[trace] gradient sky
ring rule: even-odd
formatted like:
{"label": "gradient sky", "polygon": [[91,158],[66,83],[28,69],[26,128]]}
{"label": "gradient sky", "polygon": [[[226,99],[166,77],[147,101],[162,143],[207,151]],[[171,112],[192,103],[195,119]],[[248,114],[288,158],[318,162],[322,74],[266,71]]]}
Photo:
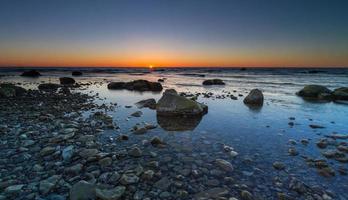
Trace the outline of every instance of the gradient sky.
{"label": "gradient sky", "polygon": [[265,0],[147,0],[80,0],[0,0],[0,66],[115,66],[120,67],[139,66],[188,66],[259,67],[278,66],[276,67],[344,67],[348,66],[348,0]]}

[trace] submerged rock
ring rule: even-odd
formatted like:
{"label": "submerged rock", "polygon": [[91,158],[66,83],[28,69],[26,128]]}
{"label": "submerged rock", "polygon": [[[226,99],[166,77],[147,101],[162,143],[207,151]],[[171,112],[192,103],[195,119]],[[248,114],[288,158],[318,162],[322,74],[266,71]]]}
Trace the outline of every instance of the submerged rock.
{"label": "submerged rock", "polygon": [[216,159],[215,162],[216,165],[225,171],[230,172],[234,171],[233,170],[233,167],[231,163],[225,160],[221,159]]}
{"label": "submerged rock", "polygon": [[334,90],[332,94],[334,99],[337,100],[348,100],[348,87],[340,87],[342,88],[338,88]]}
{"label": "submerged rock", "polygon": [[30,77],[37,77],[42,75],[37,71],[35,70],[29,70],[31,71],[26,71],[21,74],[21,76]]}
{"label": "submerged rock", "polygon": [[136,81],[126,82],[112,82],[107,85],[108,89],[123,89],[139,91],[161,91],[163,88],[161,84],[157,82],[152,82],[145,80],[134,80]]}
{"label": "submerged rock", "polygon": [[308,85],[303,88],[303,89],[296,93],[299,96],[306,98],[322,99],[326,99],[331,97],[331,93],[333,92],[324,86],[318,85]]}
{"label": "submerged rock", "polygon": [[259,106],[263,105],[264,97],[262,93],[259,89],[254,89],[252,90],[251,90],[249,94],[246,96],[244,100],[243,99],[244,104],[256,105]]}
{"label": "submerged rock", "polygon": [[225,83],[220,79],[211,79],[203,81],[203,83],[201,84],[206,85],[225,85]]}
{"label": "submerged rock", "polygon": [[202,117],[201,115],[193,116],[167,116],[157,115],[157,122],[161,128],[162,128],[167,131],[193,131],[199,124],[202,119]]}
{"label": "submerged rock", "polygon": [[72,76],[81,76],[82,74],[82,72],[80,71],[73,71],[72,74]]}
{"label": "submerged rock", "polygon": [[40,84],[38,87],[39,90],[48,91],[56,91],[60,86],[59,84],[49,83],[42,83],[44,84]]}
{"label": "submerged rock", "polygon": [[148,99],[142,100],[134,104],[140,109],[146,107],[150,108],[151,109],[155,109],[156,107],[156,100],[152,98]]}
{"label": "submerged rock", "polygon": [[60,84],[67,85],[71,85],[75,83],[75,80],[73,78],[67,77],[61,77],[60,79],[59,77],[60,83]]}
{"label": "submerged rock", "polygon": [[164,116],[180,116],[187,115],[191,116],[196,115],[202,115],[206,114],[208,110],[207,106],[201,103],[196,102],[185,97],[178,95],[178,93],[173,89],[167,89],[163,94],[161,98],[158,102],[156,107],[157,113],[157,115]]}
{"label": "submerged rock", "polygon": [[2,97],[7,98],[21,96],[26,93],[26,90],[24,88],[10,84],[6,83],[2,83],[1,85],[0,83],[0,98]]}

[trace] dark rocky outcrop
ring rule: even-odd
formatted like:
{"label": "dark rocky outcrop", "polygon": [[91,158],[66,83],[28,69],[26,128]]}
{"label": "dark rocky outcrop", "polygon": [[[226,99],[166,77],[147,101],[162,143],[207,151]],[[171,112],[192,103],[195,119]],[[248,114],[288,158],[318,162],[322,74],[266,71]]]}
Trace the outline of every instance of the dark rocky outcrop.
{"label": "dark rocky outcrop", "polygon": [[248,95],[247,95],[243,101],[245,104],[252,105],[262,106],[263,105],[264,97],[262,93],[259,89],[253,89],[253,91],[252,89]]}
{"label": "dark rocky outcrop", "polygon": [[142,100],[138,102],[135,104],[138,108],[142,108],[146,107],[151,109],[155,109],[156,107],[156,100],[152,98],[148,99]]}
{"label": "dark rocky outcrop", "polygon": [[207,113],[208,109],[209,108],[205,105],[189,99],[185,97],[178,95],[178,93],[173,89],[167,89],[163,94],[163,95],[156,105],[157,115],[162,116],[181,116],[185,115],[194,116],[201,116]]}
{"label": "dark rocky outcrop", "polygon": [[37,71],[35,70],[31,70],[29,71],[24,71],[21,75],[21,76],[28,77],[37,77],[42,75]]}
{"label": "dark rocky outcrop", "polygon": [[318,85],[308,85],[303,88],[303,89],[296,93],[297,95],[305,98],[320,99],[327,99],[331,98],[331,93],[333,92],[324,86]]}
{"label": "dark rocky outcrop", "polygon": [[334,99],[337,100],[348,100],[348,87],[340,87],[342,88],[338,88],[334,90],[332,94]]}
{"label": "dark rocky outcrop", "polygon": [[56,91],[60,86],[59,84],[49,83],[42,83],[44,84],[40,84],[38,87],[39,90],[48,91]]}
{"label": "dark rocky outcrop", "polygon": [[115,90],[119,89],[123,89],[139,91],[161,91],[163,88],[161,84],[157,82],[152,82],[145,80],[134,80],[136,81],[126,82],[112,82],[108,84],[108,89],[115,89]]}
{"label": "dark rocky outcrop", "polygon": [[1,84],[0,85],[0,98],[8,98],[21,96],[26,93],[26,90],[24,88],[7,83],[3,83]]}
{"label": "dark rocky outcrop", "polygon": [[60,83],[60,84],[67,85],[71,85],[75,83],[75,80],[73,78],[67,77],[61,77],[60,79],[59,77]]}
{"label": "dark rocky outcrop", "polygon": [[72,74],[72,76],[81,76],[82,74],[82,72],[80,71],[73,71]]}
{"label": "dark rocky outcrop", "polygon": [[225,83],[220,79],[211,79],[203,81],[203,85],[225,85]]}

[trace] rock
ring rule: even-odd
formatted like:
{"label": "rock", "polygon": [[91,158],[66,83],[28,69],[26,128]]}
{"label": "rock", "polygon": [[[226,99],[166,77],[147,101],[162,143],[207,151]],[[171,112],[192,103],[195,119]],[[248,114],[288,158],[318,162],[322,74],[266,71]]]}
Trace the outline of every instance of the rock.
{"label": "rock", "polygon": [[225,83],[220,79],[210,79],[208,80],[204,80],[202,84],[205,85],[225,85]]}
{"label": "rock", "polygon": [[244,104],[256,105],[260,106],[263,105],[264,97],[262,93],[259,89],[254,89],[252,90],[251,90],[249,94],[246,96],[244,100],[243,99]]}
{"label": "rock", "polygon": [[290,156],[297,156],[299,154],[297,150],[294,148],[292,147],[288,149],[288,152]]}
{"label": "rock", "polygon": [[194,199],[198,200],[212,199],[218,199],[222,197],[227,195],[228,194],[228,190],[224,188],[218,187],[213,187],[215,188],[208,189],[203,191],[196,194]]}
{"label": "rock", "polygon": [[23,88],[15,85],[6,83],[2,83],[1,85],[0,83],[0,97],[6,98],[17,97],[24,95],[27,91]]}
{"label": "rock", "polygon": [[43,148],[40,152],[40,156],[44,157],[45,156],[49,155],[55,152],[55,148],[53,147],[48,146],[48,147]]}
{"label": "rock", "polygon": [[135,147],[130,150],[128,152],[129,155],[135,157],[141,157],[142,155],[142,151],[137,147]]}
{"label": "rock", "polygon": [[60,83],[60,84],[65,85],[71,85],[75,83],[75,80],[73,78],[67,77],[61,77],[60,79],[59,77]]}
{"label": "rock", "polygon": [[281,162],[276,161],[276,162],[273,163],[273,167],[278,170],[282,170],[285,169],[285,165]]}
{"label": "rock", "polygon": [[126,82],[112,82],[108,84],[108,89],[123,89],[139,91],[161,91],[163,88],[161,84],[157,82],[152,82],[145,80],[134,80],[136,81]]}
{"label": "rock", "polygon": [[22,191],[22,188],[25,186],[22,184],[18,184],[20,185],[13,185],[9,186],[5,189],[5,193],[11,194],[16,193],[18,193]]}
{"label": "rock", "polygon": [[313,124],[310,124],[309,127],[313,129],[322,129],[326,127],[323,126]]}
{"label": "rock", "polygon": [[323,148],[322,149],[327,147],[328,145],[328,141],[325,139],[320,139],[316,144],[319,148]]}
{"label": "rock", "polygon": [[291,178],[289,185],[289,188],[294,191],[298,192],[299,194],[303,194],[307,192],[309,189],[309,187],[302,182],[295,178]]}
{"label": "rock", "polygon": [[332,168],[328,167],[323,167],[325,168],[318,169],[318,173],[322,176],[326,177],[330,177],[335,176],[335,172]]}
{"label": "rock", "polygon": [[78,163],[70,167],[65,168],[65,173],[72,175],[77,175],[82,171],[83,167],[84,166],[80,163]]}
{"label": "rock", "polygon": [[163,177],[159,180],[153,185],[154,187],[160,189],[164,191],[168,189],[172,183],[172,181],[166,176],[164,177]]}
{"label": "rock", "polygon": [[120,182],[121,184],[126,185],[134,184],[138,182],[139,181],[139,177],[134,174],[123,174],[121,177]]}
{"label": "rock", "polygon": [[82,72],[80,71],[72,71],[72,76],[81,76],[82,74]]}
{"label": "rock", "polygon": [[89,200],[96,199],[96,193],[95,186],[92,184],[82,180],[72,186],[70,190],[70,200]]}
{"label": "rock", "polygon": [[136,117],[141,117],[142,114],[144,114],[140,111],[137,111],[133,113],[132,112],[131,116]]}
{"label": "rock", "polygon": [[348,146],[340,145],[336,147],[338,148],[337,149],[342,152],[348,153]]}
{"label": "rock", "polygon": [[340,87],[342,88],[338,88],[334,90],[332,94],[334,99],[337,100],[348,100],[348,87]]}
{"label": "rock", "polygon": [[79,154],[82,158],[86,158],[91,157],[97,155],[98,151],[97,149],[84,149],[80,151]]}
{"label": "rock", "polygon": [[194,116],[196,115],[201,116],[207,113],[209,108],[205,105],[186,98],[177,94],[177,92],[173,89],[167,89],[163,94],[161,98],[158,102],[156,107],[157,115],[162,116],[181,116],[183,115]]}
{"label": "rock", "polygon": [[59,84],[49,83],[42,83],[44,84],[40,84],[38,87],[39,90],[48,91],[56,91],[60,86]]}
{"label": "rock", "polygon": [[126,187],[124,186],[118,186],[112,189],[101,189],[97,188],[96,191],[96,195],[99,199],[104,200],[118,200],[124,193],[126,189]]}
{"label": "rock", "polygon": [[21,74],[21,76],[30,77],[37,77],[42,75],[37,71],[35,70],[29,70],[31,71],[26,71]]}
{"label": "rock", "polygon": [[164,79],[159,79],[156,81],[160,82],[164,82]]}
{"label": "rock", "polygon": [[148,129],[147,129],[144,127],[140,128],[138,128],[133,131],[133,134],[140,135],[145,134],[146,133]]}
{"label": "rock", "polygon": [[154,175],[154,171],[152,170],[148,170],[144,172],[142,176],[143,179],[147,180],[151,180],[152,179]]}
{"label": "rock", "polygon": [[59,175],[54,175],[42,181],[40,181],[39,188],[40,193],[43,194],[48,194],[56,185],[60,179],[62,177]]}
{"label": "rock", "polygon": [[70,161],[70,160],[72,157],[74,153],[74,146],[72,145],[69,146],[64,148],[62,152],[62,157],[64,161]]}
{"label": "rock", "polygon": [[223,170],[227,172],[231,172],[233,171],[233,167],[231,163],[225,160],[221,159],[216,159],[215,162],[215,164]]}
{"label": "rock", "polygon": [[101,167],[106,167],[111,165],[112,163],[112,159],[110,157],[106,157],[104,158],[103,158],[98,162]]}
{"label": "rock", "polygon": [[242,190],[241,192],[241,196],[243,200],[253,200],[253,195],[249,192],[245,190]]}
{"label": "rock", "polygon": [[296,93],[299,96],[306,98],[323,99],[330,98],[332,91],[325,87],[320,85],[308,85],[303,88],[303,89]]}
{"label": "rock", "polygon": [[139,109],[143,108],[147,108],[146,107],[151,109],[155,109],[156,107],[156,100],[152,98],[148,99],[142,100],[138,102],[135,104]]}
{"label": "rock", "polygon": [[151,139],[151,143],[153,146],[164,145],[165,143],[158,137],[156,136]]}

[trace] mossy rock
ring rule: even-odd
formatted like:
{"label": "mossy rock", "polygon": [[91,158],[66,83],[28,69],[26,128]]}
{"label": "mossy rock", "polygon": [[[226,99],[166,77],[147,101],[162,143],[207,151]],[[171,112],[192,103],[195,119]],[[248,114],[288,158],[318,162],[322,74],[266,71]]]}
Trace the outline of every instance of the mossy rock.
{"label": "mossy rock", "polygon": [[335,100],[348,100],[348,87],[340,87],[342,88],[338,88],[334,90],[332,94]]}
{"label": "mossy rock", "polygon": [[0,84],[0,97],[8,98],[15,97],[23,95],[27,91],[23,88],[18,86],[12,85],[14,84],[2,83],[4,84]]}
{"label": "mossy rock", "polygon": [[326,99],[331,98],[332,91],[325,87],[326,86],[316,85],[308,85],[303,88],[303,89],[298,92],[297,91],[297,95],[302,97],[309,98]]}

